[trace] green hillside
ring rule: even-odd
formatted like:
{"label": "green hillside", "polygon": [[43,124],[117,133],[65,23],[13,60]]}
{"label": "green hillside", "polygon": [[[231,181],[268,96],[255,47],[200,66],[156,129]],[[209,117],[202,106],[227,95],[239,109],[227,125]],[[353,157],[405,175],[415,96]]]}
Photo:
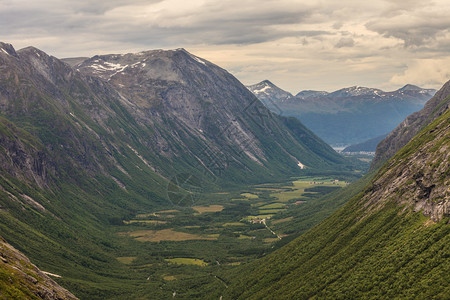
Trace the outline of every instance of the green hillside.
{"label": "green hillside", "polygon": [[[227,275],[230,287],[223,292],[229,299],[320,299],[324,298],[343,299],[371,298],[376,299],[447,299],[450,294],[450,230],[448,205],[450,198],[449,154],[450,140],[450,110],[428,126],[385,165],[360,194],[354,197],[341,209],[316,227],[281,249],[254,263],[243,266]],[[433,183],[431,190],[427,186],[430,179]]]}

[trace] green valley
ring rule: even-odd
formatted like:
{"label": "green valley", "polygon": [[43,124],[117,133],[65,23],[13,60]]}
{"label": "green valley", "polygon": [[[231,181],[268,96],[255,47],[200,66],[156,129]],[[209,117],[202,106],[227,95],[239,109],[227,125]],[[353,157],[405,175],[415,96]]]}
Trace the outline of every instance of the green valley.
{"label": "green valley", "polygon": [[272,113],[241,83],[227,71],[182,49],[142,51],[137,53],[96,55],[92,57],[60,60],[32,46],[16,51],[11,44],[0,43],[0,298],[161,299],[176,299],[391,298],[445,298],[449,293],[449,122],[450,81],[420,111],[411,116],[381,142],[371,169],[367,156],[341,156],[297,119]]}

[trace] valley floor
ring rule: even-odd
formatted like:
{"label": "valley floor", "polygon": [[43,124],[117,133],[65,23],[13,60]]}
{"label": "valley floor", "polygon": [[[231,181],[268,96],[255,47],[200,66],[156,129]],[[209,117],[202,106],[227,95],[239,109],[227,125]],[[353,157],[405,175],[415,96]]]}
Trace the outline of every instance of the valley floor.
{"label": "valley floor", "polygon": [[[134,278],[137,287],[118,295],[117,298],[147,297],[150,292],[157,297],[170,297],[176,293],[177,298],[202,297],[202,286],[219,290],[228,286],[216,273],[254,260],[271,252],[300,234],[302,227],[308,228],[312,225],[299,223],[299,211],[317,211],[323,204],[320,197],[347,185],[347,182],[330,177],[300,177],[284,183],[268,183],[250,187],[242,191],[226,191],[218,193],[199,193],[195,191],[183,190],[191,197],[192,205],[187,206],[173,205],[167,209],[156,211],[143,211],[117,225],[111,226],[107,229],[119,238],[120,244],[117,249],[116,258]],[[311,222],[320,222],[322,216]]]}

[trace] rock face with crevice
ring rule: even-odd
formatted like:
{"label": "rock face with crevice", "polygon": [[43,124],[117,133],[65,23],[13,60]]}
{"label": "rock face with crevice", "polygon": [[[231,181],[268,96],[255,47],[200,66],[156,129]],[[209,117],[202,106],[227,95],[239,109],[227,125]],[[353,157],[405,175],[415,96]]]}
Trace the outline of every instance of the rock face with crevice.
{"label": "rock face with crevice", "polygon": [[394,201],[407,207],[413,207],[414,211],[422,211],[425,216],[430,217],[433,221],[438,222],[446,215],[450,215],[450,112],[448,108],[442,115],[433,122],[394,156],[382,169],[379,174],[374,180],[369,192],[361,199],[369,207],[379,207],[390,201]]}

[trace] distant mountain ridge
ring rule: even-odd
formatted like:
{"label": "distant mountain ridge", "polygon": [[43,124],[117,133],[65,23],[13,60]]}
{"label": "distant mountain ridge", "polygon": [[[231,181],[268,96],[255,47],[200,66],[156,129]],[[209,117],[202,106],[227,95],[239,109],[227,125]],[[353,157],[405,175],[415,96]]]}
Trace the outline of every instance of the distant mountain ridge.
{"label": "distant mountain ridge", "polygon": [[[395,91],[387,92],[378,89],[356,86],[341,89],[330,93],[322,91],[301,91],[295,97],[272,84],[262,83],[248,87],[257,97],[261,98],[268,108],[274,111],[278,111],[287,116],[294,116],[301,120],[305,125],[331,145],[336,146],[345,146],[362,142],[387,133],[397,126],[406,116],[421,109],[427,100],[433,96],[436,91],[432,89],[425,89],[409,84]],[[260,87],[264,85],[264,90]]]}
{"label": "distant mountain ridge", "polygon": [[381,136],[374,138],[358,144],[352,145],[349,146],[343,149],[342,152],[371,152],[375,153],[378,143],[384,139],[387,135],[381,135]]}

